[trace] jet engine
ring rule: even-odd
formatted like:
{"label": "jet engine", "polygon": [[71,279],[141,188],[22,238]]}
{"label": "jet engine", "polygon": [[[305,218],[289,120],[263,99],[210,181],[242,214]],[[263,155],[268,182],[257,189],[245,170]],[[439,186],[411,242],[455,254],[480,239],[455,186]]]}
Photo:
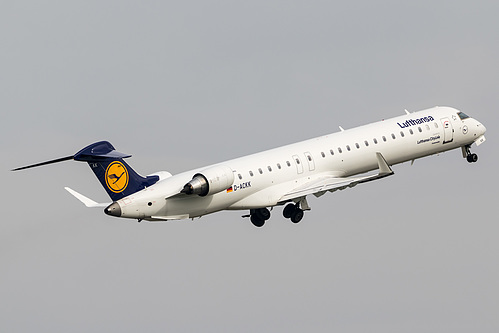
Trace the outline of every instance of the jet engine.
{"label": "jet engine", "polygon": [[193,176],[192,180],[185,184],[181,193],[184,193],[188,195],[196,194],[200,196],[205,196],[214,194],[223,191],[232,186],[234,179],[234,174],[231,168],[224,166],[216,166],[197,173]]}

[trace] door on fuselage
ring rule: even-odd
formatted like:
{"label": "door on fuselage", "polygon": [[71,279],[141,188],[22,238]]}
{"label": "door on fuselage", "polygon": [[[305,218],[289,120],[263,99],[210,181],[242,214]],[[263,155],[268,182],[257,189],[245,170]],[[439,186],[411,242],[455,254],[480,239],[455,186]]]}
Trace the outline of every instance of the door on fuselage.
{"label": "door on fuselage", "polygon": [[310,152],[305,152],[304,154],[309,166],[309,170],[312,171],[316,170],[315,169],[315,164],[312,156]]}
{"label": "door on fuselage", "polygon": [[297,173],[299,174],[303,173],[303,166],[300,159],[297,155],[293,155],[293,159],[295,162],[295,164],[297,168]]}
{"label": "door on fuselage", "polygon": [[453,132],[454,132],[452,124],[449,119],[450,118],[441,118],[441,122],[444,130],[444,133],[443,144],[448,143],[453,141]]}

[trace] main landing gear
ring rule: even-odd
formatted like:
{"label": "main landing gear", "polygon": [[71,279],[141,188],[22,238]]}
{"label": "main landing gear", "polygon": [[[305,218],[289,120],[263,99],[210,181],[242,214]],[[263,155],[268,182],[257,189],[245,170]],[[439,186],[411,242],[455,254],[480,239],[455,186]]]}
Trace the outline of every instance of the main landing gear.
{"label": "main landing gear", "polygon": [[304,211],[299,207],[299,204],[295,204],[289,203],[291,204],[286,205],[284,209],[283,210],[283,215],[285,218],[289,218],[293,223],[297,223],[301,221],[304,215]]}
{"label": "main landing gear", "polygon": [[470,145],[469,145],[462,147],[463,155],[463,157],[465,157],[469,163],[472,163],[477,162],[478,158],[478,155],[474,153],[471,153],[470,149]]}
{"label": "main landing gear", "polygon": [[[298,223],[303,219],[304,215],[304,211],[308,206],[304,200],[302,200],[304,209],[300,208],[300,203],[290,203],[284,207],[283,212],[283,217],[290,219],[294,223]],[[270,211],[266,208],[261,208],[259,209],[251,209],[249,215],[245,215],[242,217],[250,217],[250,220],[254,226],[259,227],[264,226],[265,222],[269,219],[271,215]]]}
{"label": "main landing gear", "polygon": [[271,215],[270,211],[266,208],[261,208],[259,209],[251,209],[250,212],[250,219],[254,226],[258,227],[262,227],[265,223],[265,221],[269,219]]}

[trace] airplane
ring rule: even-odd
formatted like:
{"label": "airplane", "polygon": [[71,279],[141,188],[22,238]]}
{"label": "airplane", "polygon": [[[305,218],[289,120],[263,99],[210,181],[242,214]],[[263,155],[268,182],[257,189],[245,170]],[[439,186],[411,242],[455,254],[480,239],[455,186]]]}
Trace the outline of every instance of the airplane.
{"label": "airplane", "polygon": [[13,169],[15,171],[68,160],[83,161],[88,163],[113,202],[109,203],[98,203],[70,188],[64,188],[88,207],[105,207],[104,212],[109,216],[149,221],[163,221],[192,219],[223,210],[250,210],[247,216],[255,227],[262,227],[271,215],[269,208],[284,206],[283,216],[296,224],[302,220],[305,211],[311,210],[306,197],[312,195],[319,197],[326,193],[351,188],[357,185],[384,178],[394,174],[391,166],[454,149],[461,148],[463,157],[470,163],[478,162],[478,155],[471,152],[471,144],[481,145],[485,140],[485,126],[475,119],[456,109],[449,107],[436,107],[412,113],[406,110],[404,115],[346,130],[341,127],[339,132],[284,146],[173,175],[165,170],[144,177],[135,172],[124,160],[132,155],[120,153],[107,141],[96,142],[80,150],[74,155]]}

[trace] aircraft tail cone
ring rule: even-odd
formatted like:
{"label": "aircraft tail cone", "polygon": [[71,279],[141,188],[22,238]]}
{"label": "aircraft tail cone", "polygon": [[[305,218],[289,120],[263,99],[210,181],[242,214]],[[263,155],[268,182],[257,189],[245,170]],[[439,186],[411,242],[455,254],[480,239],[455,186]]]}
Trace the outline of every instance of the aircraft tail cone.
{"label": "aircraft tail cone", "polygon": [[104,212],[108,215],[117,217],[121,217],[121,209],[120,205],[116,202],[114,202],[105,208]]}

